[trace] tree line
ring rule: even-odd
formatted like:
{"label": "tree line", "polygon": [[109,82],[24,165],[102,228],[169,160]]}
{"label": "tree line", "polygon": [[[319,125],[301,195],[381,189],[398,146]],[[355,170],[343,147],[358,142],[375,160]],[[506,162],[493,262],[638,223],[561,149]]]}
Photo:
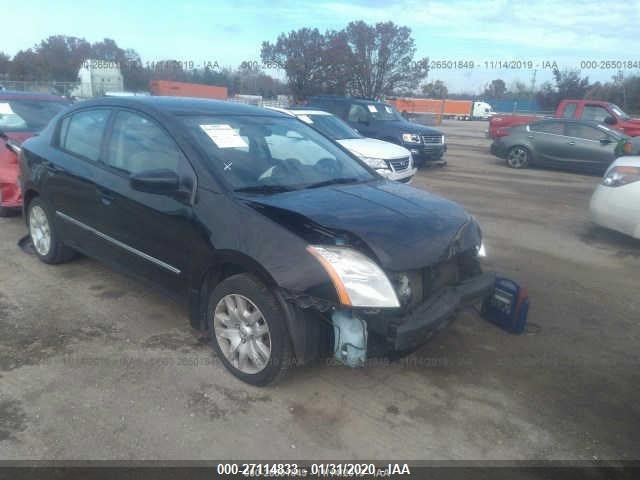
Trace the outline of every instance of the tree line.
{"label": "tree line", "polygon": [[12,57],[0,51],[0,80],[67,82],[78,82],[78,70],[87,59],[96,59],[119,64],[123,77],[124,89],[128,91],[147,91],[151,80],[170,80],[226,86],[231,94],[254,94],[270,97],[288,93],[288,87],[284,82],[265,73],[250,62],[244,62],[235,68],[219,65],[214,61],[202,68],[191,68],[186,62],[171,59],[155,62],[143,62],[139,54],[133,49],[120,47],[115,40],[107,38],[99,42],[91,43],[82,38],[62,35],[55,35],[43,40],[31,48],[19,51]]}
{"label": "tree line", "polygon": [[581,76],[580,72],[576,70],[565,70],[553,69],[553,80],[545,82],[538,88],[528,86],[521,81],[514,81],[509,87],[503,79],[495,79],[488,83],[481,94],[463,93],[449,93],[446,84],[440,80],[436,80],[423,85],[419,95],[426,98],[482,100],[489,101],[495,100],[528,101],[535,101],[542,110],[555,110],[558,104],[564,99],[587,99],[607,101],[633,112],[640,112],[640,75],[626,75],[620,71],[613,75],[609,81],[590,83],[589,78]]}
{"label": "tree line", "polygon": [[[563,98],[586,98],[610,101],[633,111],[640,111],[640,76],[617,73],[610,81],[592,83],[578,71],[553,69],[553,80],[536,87],[516,80],[509,86],[500,77],[488,83],[481,94],[452,94],[442,80],[426,81],[429,71],[429,58],[415,58],[416,48],[410,28],[383,21],[372,25],[356,20],[342,29],[322,32],[315,28],[304,28],[280,34],[274,41],[264,41],[261,46],[260,61],[246,61],[235,67],[222,67],[217,64],[194,68],[176,60],[144,63],[135,49],[120,47],[113,38],[91,43],[82,38],[60,35],[52,36],[27,49],[18,51],[12,58],[0,51],[0,79],[35,81],[75,82],[82,62],[90,58],[116,62],[121,66],[125,90],[148,90],[150,80],[163,79],[226,86],[231,94],[254,94],[270,97],[280,94],[291,94],[297,101],[316,94],[352,95],[368,98],[378,98],[391,95],[420,96],[432,98],[460,98],[494,100],[536,100],[543,110],[553,110]],[[284,81],[269,75],[265,69],[276,69],[283,72]]]}
{"label": "tree line", "polygon": [[[269,97],[282,93],[289,93],[297,99],[320,93],[349,94],[374,98],[402,91],[409,92],[428,75],[428,62],[426,58],[414,60],[416,49],[409,27],[396,26],[393,22],[382,22],[372,25],[358,21],[349,23],[343,30],[321,32],[317,29],[304,28],[281,35],[272,43],[265,40],[261,47],[261,62],[244,62],[236,68],[218,66],[188,69],[181,61],[167,60],[144,64],[135,49],[120,47],[113,38],[91,43],[82,38],[62,35],[51,36],[32,47],[18,52],[13,58],[0,52],[0,78],[7,80],[75,82],[82,62],[90,58],[116,62],[121,65],[125,90],[147,90],[150,80],[159,79],[186,81],[227,86],[231,93],[250,93]],[[264,67],[278,69],[284,73],[285,82],[266,74]]]}

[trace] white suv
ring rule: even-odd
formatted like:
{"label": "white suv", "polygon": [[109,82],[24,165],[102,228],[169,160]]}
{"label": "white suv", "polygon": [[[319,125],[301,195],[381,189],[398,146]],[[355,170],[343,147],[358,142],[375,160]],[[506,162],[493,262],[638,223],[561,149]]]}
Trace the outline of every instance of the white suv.
{"label": "white suv", "polygon": [[410,150],[403,147],[386,141],[365,137],[339,118],[330,113],[319,110],[305,109],[286,109],[270,107],[269,108],[294,116],[313,127],[326,136],[338,143],[357,156],[380,174],[391,180],[409,183],[417,170],[414,166]]}

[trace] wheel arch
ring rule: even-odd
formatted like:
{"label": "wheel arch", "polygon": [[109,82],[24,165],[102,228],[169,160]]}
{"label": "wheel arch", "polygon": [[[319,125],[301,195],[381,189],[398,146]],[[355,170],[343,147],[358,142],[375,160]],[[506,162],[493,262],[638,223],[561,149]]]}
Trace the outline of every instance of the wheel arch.
{"label": "wheel arch", "polygon": [[207,329],[206,322],[206,312],[208,300],[211,291],[222,281],[230,276],[242,273],[252,274],[269,287],[274,288],[277,284],[271,275],[254,259],[246,254],[230,251],[217,252],[216,257],[209,265],[202,269],[192,281],[189,305],[191,327],[204,331]]}
{"label": "wheel arch", "polygon": [[23,216],[25,223],[29,222],[26,213],[28,209],[29,205],[34,198],[40,196],[39,192],[33,188],[27,188],[23,194]]}
{"label": "wheel arch", "polygon": [[323,354],[323,347],[317,339],[322,335],[323,323],[319,317],[320,313],[312,309],[301,310],[286,299],[275,280],[257,261],[246,255],[235,252],[228,252],[232,255],[221,255],[216,262],[207,267],[198,281],[191,290],[190,305],[190,322],[192,327],[204,333],[207,331],[207,315],[209,296],[215,287],[225,279],[237,274],[244,273],[253,275],[269,287],[283,312],[287,333],[292,344],[294,357],[301,364],[315,360]]}

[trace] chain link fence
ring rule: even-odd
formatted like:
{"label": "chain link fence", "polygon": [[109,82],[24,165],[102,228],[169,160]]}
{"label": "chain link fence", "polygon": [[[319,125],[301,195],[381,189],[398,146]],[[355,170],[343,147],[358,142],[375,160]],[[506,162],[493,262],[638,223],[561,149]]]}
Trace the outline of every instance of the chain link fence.
{"label": "chain link fence", "polygon": [[12,91],[43,93],[67,96],[71,96],[73,90],[80,86],[80,82],[69,82],[47,81],[32,81],[4,80],[0,79],[0,84],[5,90]]}

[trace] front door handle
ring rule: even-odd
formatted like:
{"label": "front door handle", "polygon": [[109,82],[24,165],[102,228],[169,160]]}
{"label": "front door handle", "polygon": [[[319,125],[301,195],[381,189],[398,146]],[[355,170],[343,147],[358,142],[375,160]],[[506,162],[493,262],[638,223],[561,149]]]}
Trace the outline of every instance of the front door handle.
{"label": "front door handle", "polygon": [[533,139],[534,137],[534,135],[527,135],[528,138]]}
{"label": "front door handle", "polygon": [[569,141],[568,144],[571,145],[575,145],[575,141]]}

